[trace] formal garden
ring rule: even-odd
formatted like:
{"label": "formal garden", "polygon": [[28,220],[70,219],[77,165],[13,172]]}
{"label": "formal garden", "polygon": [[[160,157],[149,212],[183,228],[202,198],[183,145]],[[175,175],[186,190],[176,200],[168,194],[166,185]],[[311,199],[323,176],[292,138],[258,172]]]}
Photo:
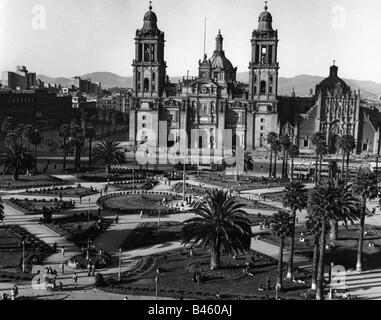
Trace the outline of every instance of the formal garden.
{"label": "formal garden", "polygon": [[7,190],[22,189],[35,188],[46,187],[50,187],[53,185],[58,185],[65,183],[61,180],[54,177],[43,175],[19,175],[18,180],[14,180],[11,175],[0,175],[0,189]]}
{"label": "formal garden", "polygon": [[77,212],[69,216],[62,217],[50,219],[49,221],[44,221],[44,224],[55,232],[59,235],[66,238],[75,244],[80,247],[85,247],[88,240],[93,240],[101,234],[110,226],[113,221],[113,218],[105,218],[101,217],[96,213],[92,211],[84,211],[80,212]]}
{"label": "formal garden", "polygon": [[142,214],[146,216],[157,216],[160,210],[160,215],[169,214],[179,212],[184,208],[182,205],[182,196],[174,193],[145,191],[126,191],[122,193],[109,194],[98,199],[97,204],[104,209],[112,211],[121,214]]}
{"label": "formal garden", "polygon": [[157,180],[151,179],[142,179],[140,180],[132,180],[115,182],[111,183],[110,186],[118,190],[150,190],[154,188],[159,182]]}
{"label": "formal garden", "polygon": [[[52,249],[46,244],[40,240],[35,236],[31,234],[21,227],[16,225],[10,225],[6,226],[0,226],[0,281],[8,282],[9,281],[32,280],[32,275],[28,272],[30,272],[32,265],[41,263],[45,257],[52,253]],[[22,272],[23,252],[23,242],[24,240],[25,258],[25,273]]]}
{"label": "formal garden", "polygon": [[[210,270],[210,253],[200,248],[193,248],[191,254],[189,249],[182,249],[170,252],[163,255],[150,256],[139,259],[134,269],[124,274],[120,283],[110,278],[101,290],[126,294],[143,295],[155,295],[155,278],[159,269],[158,294],[162,296],[172,297],[177,299],[182,295],[187,299],[216,299],[217,292],[222,299],[237,299],[242,300],[265,299],[275,299],[275,286],[277,274],[277,261],[270,257],[251,251],[246,254],[233,257],[225,255],[221,256],[221,265],[219,269],[214,271]],[[286,299],[302,299],[307,288],[306,284],[287,282],[280,297]],[[268,290],[265,289],[268,284]]]}
{"label": "formal garden", "polygon": [[4,200],[4,203],[16,209],[25,214],[32,214],[55,213],[59,212],[63,210],[66,210],[74,208],[74,201],[64,201],[56,199],[51,200],[43,199],[29,199],[27,198],[23,199],[11,198]]}
{"label": "formal garden", "polygon": [[24,193],[19,193],[22,194],[28,195],[49,196],[56,197],[62,199],[62,197],[75,198],[80,198],[89,196],[98,193],[98,191],[92,187],[88,188],[84,187],[79,184],[76,186],[56,187],[48,188],[44,188],[40,189],[32,190],[27,189]]}

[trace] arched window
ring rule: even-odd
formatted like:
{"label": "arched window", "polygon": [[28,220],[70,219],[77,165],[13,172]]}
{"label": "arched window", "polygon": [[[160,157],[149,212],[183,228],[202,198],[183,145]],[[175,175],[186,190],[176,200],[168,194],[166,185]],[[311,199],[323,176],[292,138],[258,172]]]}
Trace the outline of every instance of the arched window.
{"label": "arched window", "polygon": [[260,93],[262,94],[266,94],[266,81],[262,80],[260,84]]}

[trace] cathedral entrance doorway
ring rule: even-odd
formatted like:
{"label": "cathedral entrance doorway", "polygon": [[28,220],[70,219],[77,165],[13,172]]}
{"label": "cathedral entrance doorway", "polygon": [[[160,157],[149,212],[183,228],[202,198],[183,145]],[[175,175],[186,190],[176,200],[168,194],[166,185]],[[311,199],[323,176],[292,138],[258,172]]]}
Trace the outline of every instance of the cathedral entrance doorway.
{"label": "cathedral entrance doorway", "polygon": [[335,134],[330,137],[329,146],[329,153],[332,154],[338,154],[340,151],[339,145],[340,141],[340,136],[336,134]]}

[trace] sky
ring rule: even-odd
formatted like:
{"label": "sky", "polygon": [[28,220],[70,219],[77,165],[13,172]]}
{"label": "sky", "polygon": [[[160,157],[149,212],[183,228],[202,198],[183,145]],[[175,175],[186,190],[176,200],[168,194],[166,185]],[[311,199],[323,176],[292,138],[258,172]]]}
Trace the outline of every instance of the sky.
{"label": "sky", "polygon": [[[16,65],[26,65],[30,72],[52,76],[70,77],[98,71],[108,71],[124,76],[132,76],[131,64],[135,54],[134,39],[136,29],[142,27],[144,14],[148,9],[148,1],[142,0],[0,0],[0,71],[13,71]],[[279,49],[280,76],[291,77],[300,74],[327,76],[333,59],[339,67],[339,75],[345,78],[381,82],[381,20],[379,16],[381,9],[381,0],[269,0],[268,6],[273,18],[273,27],[279,31]],[[250,40],[252,31],[257,27],[259,14],[263,11],[264,3],[258,0],[152,0],[153,11],[158,15],[158,27],[165,32],[166,45],[165,54],[168,76],[183,76],[189,70],[191,75],[197,75],[198,60],[203,56],[204,19],[207,18],[206,31],[206,52],[210,57],[215,47],[215,37],[220,29],[224,39],[224,49],[226,55],[239,72],[248,71],[251,47]]]}

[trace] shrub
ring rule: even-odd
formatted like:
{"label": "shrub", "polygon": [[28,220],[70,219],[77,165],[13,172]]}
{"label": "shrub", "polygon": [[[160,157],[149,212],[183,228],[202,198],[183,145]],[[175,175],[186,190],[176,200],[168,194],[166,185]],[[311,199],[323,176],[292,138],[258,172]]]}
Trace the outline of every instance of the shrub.
{"label": "shrub", "polygon": [[105,284],[105,280],[102,274],[101,273],[97,273],[95,277],[95,287],[103,287]]}

